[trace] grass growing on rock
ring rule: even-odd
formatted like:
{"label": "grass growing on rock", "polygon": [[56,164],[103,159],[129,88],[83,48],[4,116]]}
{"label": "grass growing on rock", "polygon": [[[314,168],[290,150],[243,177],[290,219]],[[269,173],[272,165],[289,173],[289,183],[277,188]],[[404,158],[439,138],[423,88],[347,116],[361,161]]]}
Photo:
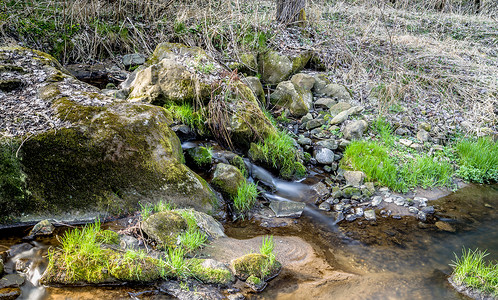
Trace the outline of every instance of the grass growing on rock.
{"label": "grass growing on rock", "polygon": [[257,197],[259,193],[257,189],[257,185],[253,183],[248,182],[244,182],[244,183],[240,185],[237,191],[237,196],[233,199],[234,205],[235,210],[240,213],[245,214],[253,208],[256,203]]}
{"label": "grass growing on rock", "polygon": [[233,265],[237,276],[244,280],[252,276],[265,280],[278,273],[281,265],[276,259],[274,252],[274,241],[272,236],[264,237],[262,241],[262,245],[260,249],[260,253],[251,253],[243,256],[233,261]]}
{"label": "grass growing on rock", "polygon": [[158,212],[167,211],[175,209],[175,205],[166,201],[162,200],[161,200],[155,204],[145,203],[146,204],[139,203],[141,210],[140,209],[141,214],[141,218],[142,220],[146,220],[151,214]]}
{"label": "grass growing on rock", "polygon": [[485,251],[464,249],[461,256],[459,258],[455,253],[455,261],[453,261],[452,265],[454,269],[451,277],[456,285],[463,285],[475,289],[480,292],[485,294],[489,294],[494,297],[498,297],[498,262],[486,262],[484,258],[490,254]]}
{"label": "grass growing on rock", "polygon": [[466,180],[480,183],[489,182],[498,182],[498,144],[490,139],[486,138],[480,138],[477,140],[464,139],[456,143],[455,149],[458,155],[459,164],[460,168],[457,172],[459,176]]}
{"label": "grass growing on rock", "polygon": [[194,253],[194,251],[200,248],[206,244],[207,240],[207,235],[202,231],[200,229],[197,224],[195,217],[191,211],[184,210],[180,212],[180,213],[187,223],[187,230],[180,235],[178,239],[182,248],[185,249],[185,253]]}
{"label": "grass growing on rock", "polygon": [[206,134],[208,129],[205,125],[206,118],[202,111],[203,110],[195,110],[193,106],[188,103],[184,103],[180,105],[174,104],[175,103],[165,104],[165,108],[170,111],[173,115],[174,119],[175,119],[188,126],[192,129],[196,129],[201,135]]}

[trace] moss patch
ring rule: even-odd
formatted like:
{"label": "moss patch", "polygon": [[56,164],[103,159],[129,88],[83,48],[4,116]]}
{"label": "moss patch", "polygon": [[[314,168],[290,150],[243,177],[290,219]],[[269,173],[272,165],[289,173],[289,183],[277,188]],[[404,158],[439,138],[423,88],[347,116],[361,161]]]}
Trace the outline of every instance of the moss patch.
{"label": "moss patch", "polygon": [[232,262],[232,265],[235,271],[236,276],[245,281],[248,277],[253,276],[264,279],[273,277],[280,271],[281,265],[278,261],[274,260],[272,261],[269,256],[261,254],[255,253],[251,253],[253,254],[248,254],[237,259]]}

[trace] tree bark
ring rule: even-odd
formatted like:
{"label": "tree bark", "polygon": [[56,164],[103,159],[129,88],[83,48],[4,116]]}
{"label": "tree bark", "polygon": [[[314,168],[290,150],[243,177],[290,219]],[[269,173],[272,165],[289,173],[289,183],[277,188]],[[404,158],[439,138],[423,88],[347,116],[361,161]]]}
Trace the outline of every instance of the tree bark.
{"label": "tree bark", "polygon": [[278,22],[287,25],[294,24],[303,25],[306,19],[305,8],[306,0],[277,0],[277,14],[276,18]]}

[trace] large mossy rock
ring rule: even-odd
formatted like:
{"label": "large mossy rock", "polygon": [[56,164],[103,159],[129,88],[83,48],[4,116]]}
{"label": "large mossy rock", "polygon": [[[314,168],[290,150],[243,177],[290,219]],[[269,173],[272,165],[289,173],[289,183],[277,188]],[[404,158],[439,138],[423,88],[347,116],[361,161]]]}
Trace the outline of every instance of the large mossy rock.
{"label": "large mossy rock", "polygon": [[239,169],[234,166],[222,163],[218,163],[216,167],[211,182],[212,185],[223,194],[231,198],[237,196],[238,188],[245,182],[245,178]]}
{"label": "large mossy rock", "polygon": [[289,110],[292,115],[298,117],[303,116],[307,114],[312,104],[313,96],[311,92],[296,84],[291,81],[283,81],[278,84],[276,90],[271,94],[270,99],[271,103],[279,107],[283,107]]}
{"label": "large mossy rock", "polygon": [[251,276],[254,276],[263,280],[269,279],[275,277],[279,272],[281,268],[281,263],[275,260],[270,260],[270,257],[262,254],[256,253],[252,253],[243,256],[234,260],[233,260],[231,264],[234,270],[237,277],[242,280],[245,280]]}
{"label": "large mossy rock", "polygon": [[[219,200],[205,181],[183,164],[184,160],[179,139],[169,127],[172,121],[168,112],[162,108],[146,104],[118,102],[101,94],[100,90],[79,81],[70,75],[51,57],[43,53],[23,48],[0,48],[0,64],[14,64],[23,71],[11,71],[0,75],[17,78],[23,82],[23,88],[2,94],[2,108],[9,109],[10,117],[18,120],[18,124],[10,123],[12,119],[1,119],[2,134],[10,137],[8,143],[22,145],[22,147],[12,147],[14,155],[10,155],[11,166],[20,165],[19,186],[23,192],[21,196],[1,200],[0,215],[16,217],[23,213],[22,221],[41,220],[46,213],[65,219],[91,218],[99,213],[121,213],[136,209],[140,201],[156,202],[161,199],[174,203],[181,207],[193,207],[201,211],[216,213],[219,207]],[[12,103],[25,108],[19,111]],[[12,163],[12,158],[18,158],[17,162]]]}
{"label": "large mossy rock", "polygon": [[277,84],[289,78],[293,74],[303,69],[310,59],[312,55],[312,53],[308,51],[304,51],[293,55],[284,55],[276,51],[269,51],[258,56],[258,63],[259,71],[262,75],[262,80],[267,83],[272,84]]}

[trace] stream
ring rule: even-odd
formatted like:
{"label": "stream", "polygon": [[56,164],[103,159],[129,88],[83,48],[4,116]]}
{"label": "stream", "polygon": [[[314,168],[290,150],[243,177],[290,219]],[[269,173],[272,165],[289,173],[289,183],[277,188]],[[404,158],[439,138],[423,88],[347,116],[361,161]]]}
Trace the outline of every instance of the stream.
{"label": "stream", "polygon": [[[236,239],[245,240],[271,234],[276,237],[299,237],[311,246],[316,256],[325,262],[328,270],[348,273],[346,280],[327,275],[318,267],[304,276],[299,269],[285,270],[269,283],[268,287],[261,293],[247,295],[251,299],[468,299],[453,289],[447,281],[451,269],[450,265],[456,254],[460,254],[463,247],[473,249],[477,248],[489,250],[489,259],[498,260],[498,185],[470,185],[435,201],[431,205],[440,206],[442,212],[438,217],[452,224],[456,231],[448,232],[422,226],[414,218],[404,217],[399,221],[389,217],[379,217],[375,225],[359,220],[350,223],[345,221],[337,224],[331,215],[320,210],[312,203],[308,203],[311,185],[319,180],[313,177],[300,182],[289,182],[278,179],[265,169],[248,163],[253,179],[268,189],[262,196],[268,201],[295,201],[307,203],[300,219],[282,219],[264,217],[269,208],[264,209],[251,220],[241,220],[225,224],[227,236]],[[22,294],[19,299],[171,299],[167,296],[157,294],[153,287],[74,287],[70,288],[54,287],[47,288],[39,286],[38,280],[46,267],[46,254],[49,246],[58,246],[58,241],[54,236],[62,234],[66,227],[57,227],[55,235],[30,241],[23,240],[30,228],[4,229],[0,231],[0,253],[9,249],[11,256],[4,266],[7,273],[25,272],[26,283],[21,287]]]}

